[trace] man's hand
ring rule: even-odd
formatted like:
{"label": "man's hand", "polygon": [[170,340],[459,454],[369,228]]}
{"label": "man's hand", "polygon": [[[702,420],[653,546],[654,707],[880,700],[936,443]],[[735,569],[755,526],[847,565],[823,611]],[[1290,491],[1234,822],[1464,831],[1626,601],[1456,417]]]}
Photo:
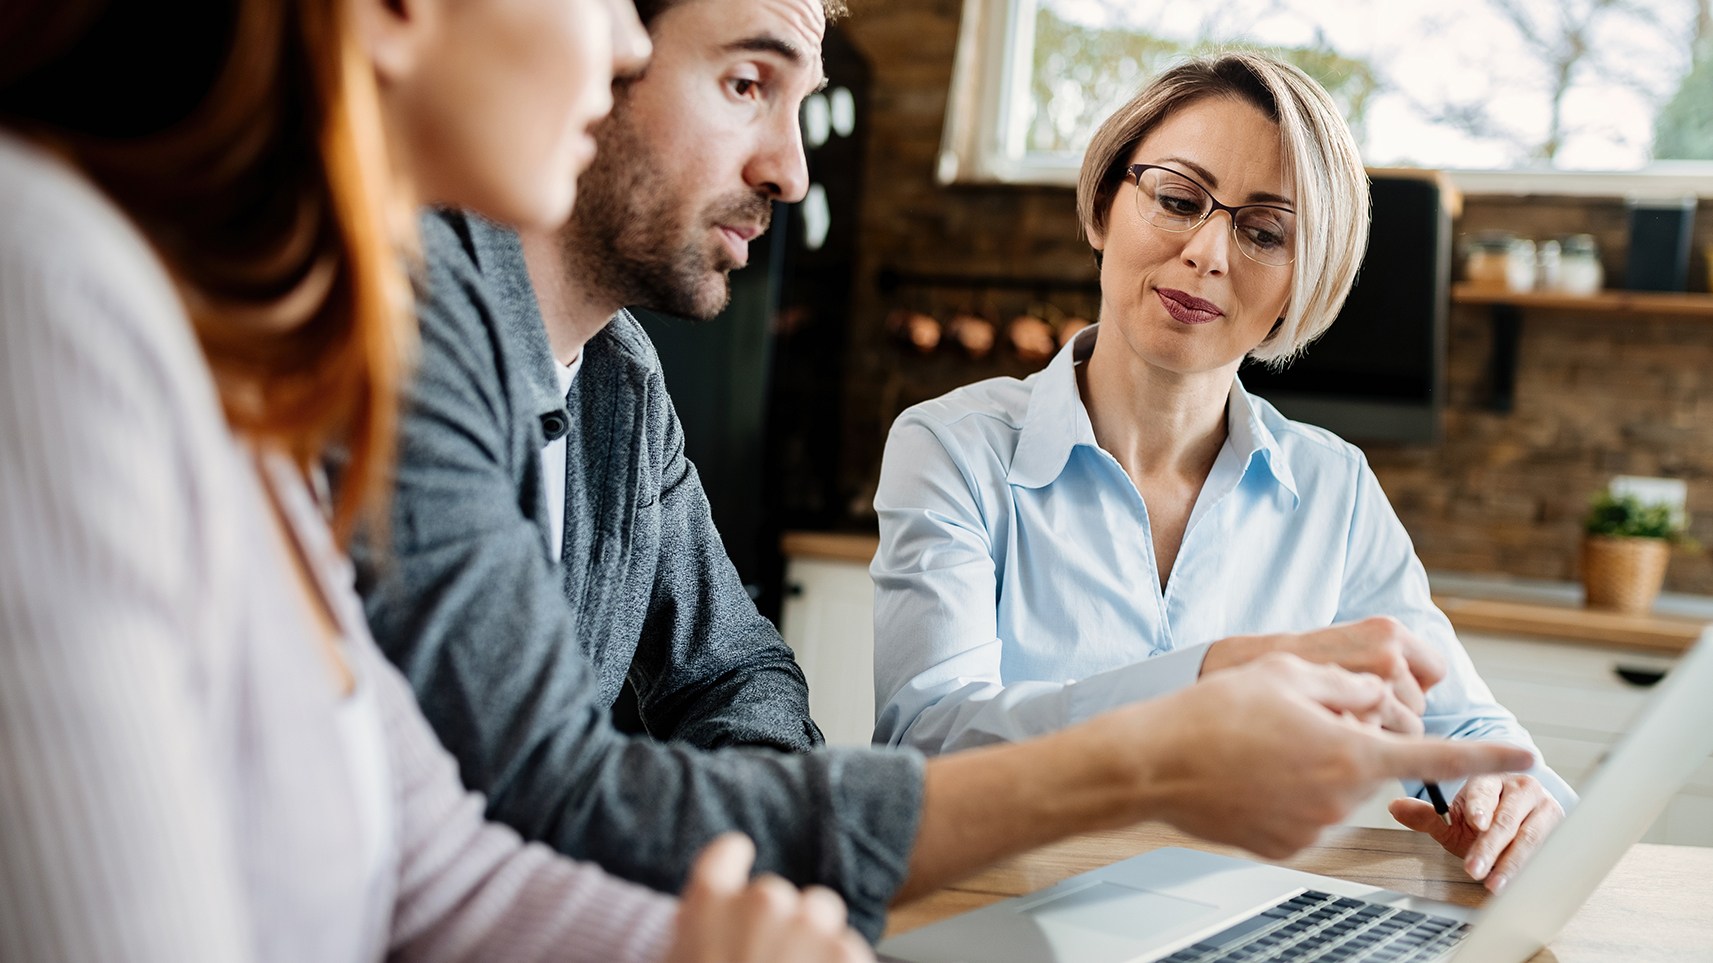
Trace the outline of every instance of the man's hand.
{"label": "man's hand", "polygon": [[1449,806],[1450,825],[1446,824],[1427,802],[1407,798],[1394,800],[1389,807],[1390,814],[1406,827],[1429,834],[1449,852],[1464,859],[1464,867],[1473,879],[1482,880],[1491,892],[1501,892],[1565,815],[1560,805],[1534,777],[1519,773],[1483,775],[1470,778]]}
{"label": "man's hand", "polygon": [[1323,827],[1341,821],[1389,777],[1441,782],[1481,773],[1528,769],[1535,762],[1530,752],[1505,745],[1404,737],[1378,728],[1389,712],[1406,711],[1383,679],[1274,652],[1241,666],[1210,674],[1197,684],[1165,697],[1127,705],[1046,737],[950,753],[927,761],[922,812],[908,876],[895,898],[900,903],[922,896],[1009,854],[1076,833],[1161,819],[1209,840],[1239,845],[1266,857],[1282,858],[1313,842]]}
{"label": "man's hand", "polygon": [[682,894],[673,943],[665,963],[872,963],[873,957],[865,942],[847,926],[843,901],[834,892],[815,885],[799,891],[778,876],[764,875],[752,881],[748,879],[755,853],[753,843],[742,834],[729,833],[714,839],[698,858]]}
{"label": "man's hand", "polygon": [[1402,737],[1376,727],[1395,691],[1376,675],[1357,675],[1333,666],[1312,664],[1284,653],[1271,653],[1238,668],[1212,674],[1193,687],[1135,708],[1149,710],[1150,730],[1134,733],[1146,745],[1148,762],[1136,776],[1164,795],[1153,815],[1207,839],[1236,844],[1269,858],[1282,858],[1312,843],[1323,827],[1341,821],[1387,778],[1441,781],[1467,774],[1526,769],[1535,762],[1530,752],[1504,745]]}
{"label": "man's hand", "polygon": [[1447,665],[1442,654],[1391,617],[1378,616],[1310,632],[1269,635],[1234,636],[1214,643],[1207,652],[1201,671],[1203,676],[1227,667],[1247,663],[1271,651],[1288,652],[1310,662],[1337,665],[1353,672],[1373,674],[1388,682],[1399,705],[1410,715],[1389,708],[1383,721],[1386,728],[1411,734],[1421,733],[1420,717],[1425,709],[1425,692],[1444,677]]}

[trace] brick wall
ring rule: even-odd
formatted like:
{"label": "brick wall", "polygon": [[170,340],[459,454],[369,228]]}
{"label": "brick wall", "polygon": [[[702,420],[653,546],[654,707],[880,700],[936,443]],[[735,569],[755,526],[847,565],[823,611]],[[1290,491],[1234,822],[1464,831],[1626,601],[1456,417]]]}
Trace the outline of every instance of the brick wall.
{"label": "brick wall", "polygon": [[[1485,308],[1456,307],[1451,316],[1444,443],[1437,446],[1368,446],[1369,458],[1428,567],[1557,579],[1575,579],[1579,520],[1588,495],[1617,473],[1688,479],[1696,538],[1713,547],[1713,319],[1607,318],[1578,313],[1538,311],[1525,314],[1514,411],[1502,415],[1484,411],[1490,332]],[[857,525],[871,493],[887,428],[901,409],[976,379],[1033,371],[1003,347],[977,362],[947,347],[921,358],[887,341],[882,320],[893,306],[923,310],[943,319],[959,308],[972,308],[1002,320],[1045,303],[1067,313],[1094,315],[1096,299],[1079,293],[906,288],[883,294],[874,283],[883,267],[923,273],[998,274],[1094,279],[1095,266],[1077,232],[1072,193],[1064,189],[940,188],[933,180],[961,7],[959,0],[855,0],[853,16],[842,26],[874,67],[864,209],[844,398],[841,477]],[[1482,198],[1469,198],[1458,232],[1500,227],[1538,238],[1560,233],[1593,233],[1601,244],[1609,278],[1623,278],[1626,217],[1623,201],[1562,198]],[[1668,589],[1713,594],[1713,558],[1679,554],[1670,565]],[[1713,204],[1698,210],[1691,287],[1706,290],[1702,245],[1713,241]]]}
{"label": "brick wall", "polygon": [[[1576,578],[1579,525],[1588,496],[1619,473],[1688,479],[1694,536],[1713,546],[1713,320],[1675,320],[1663,317],[1617,319],[1568,312],[1536,311],[1525,314],[1513,412],[1498,415],[1485,410],[1490,324],[1484,308],[1454,308],[1448,347],[1448,394],[1441,446],[1365,446],[1372,465],[1428,567],[1557,579]],[[1713,566],[1706,555],[1678,554],[1668,570],[1668,589],[1713,594]]]}

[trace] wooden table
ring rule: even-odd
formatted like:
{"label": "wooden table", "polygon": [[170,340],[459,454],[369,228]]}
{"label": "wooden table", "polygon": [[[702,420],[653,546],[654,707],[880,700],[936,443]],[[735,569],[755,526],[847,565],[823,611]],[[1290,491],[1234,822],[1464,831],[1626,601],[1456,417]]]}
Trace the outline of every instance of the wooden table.
{"label": "wooden table", "polygon": [[[1625,856],[1558,937],[1530,963],[1634,963],[1713,960],[1713,848],[1638,844]],[[1102,866],[1164,846],[1177,846],[1252,858],[1237,848],[1207,843],[1163,825],[1149,823],[1128,829],[1087,834],[1036,849],[891,912],[888,935],[904,932],[956,914],[1039,889]],[[1481,906],[1487,891],[1464,874],[1460,863],[1426,836],[1401,830],[1335,827],[1324,833],[1321,842],[1279,865],[1467,906]]]}

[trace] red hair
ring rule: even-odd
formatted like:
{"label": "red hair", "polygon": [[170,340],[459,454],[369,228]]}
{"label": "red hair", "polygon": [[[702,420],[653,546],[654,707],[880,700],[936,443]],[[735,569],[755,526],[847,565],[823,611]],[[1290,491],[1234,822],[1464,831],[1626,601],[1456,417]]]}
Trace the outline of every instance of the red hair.
{"label": "red hair", "polygon": [[361,520],[384,526],[401,385],[415,338],[401,243],[408,243],[409,214],[395,199],[387,168],[373,72],[352,38],[346,5],[338,0],[216,0],[163,6],[134,0],[9,0],[0,27],[0,122],[53,145],[76,162],[138,224],[171,270],[215,379],[229,424],[240,434],[285,448],[307,467],[337,444],[346,454],[334,515],[334,529],[345,542]]}

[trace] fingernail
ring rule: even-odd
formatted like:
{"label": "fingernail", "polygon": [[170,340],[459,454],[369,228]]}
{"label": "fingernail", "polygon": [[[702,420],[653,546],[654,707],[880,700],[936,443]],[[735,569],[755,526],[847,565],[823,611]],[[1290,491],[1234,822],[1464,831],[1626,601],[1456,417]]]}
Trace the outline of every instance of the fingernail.
{"label": "fingernail", "polygon": [[1481,879],[1487,874],[1488,866],[1484,860],[1478,859],[1468,864],[1467,870],[1472,878]]}
{"label": "fingernail", "polygon": [[1508,883],[1508,877],[1501,875],[1495,875],[1489,882],[1490,891],[1496,894],[1504,890]]}

